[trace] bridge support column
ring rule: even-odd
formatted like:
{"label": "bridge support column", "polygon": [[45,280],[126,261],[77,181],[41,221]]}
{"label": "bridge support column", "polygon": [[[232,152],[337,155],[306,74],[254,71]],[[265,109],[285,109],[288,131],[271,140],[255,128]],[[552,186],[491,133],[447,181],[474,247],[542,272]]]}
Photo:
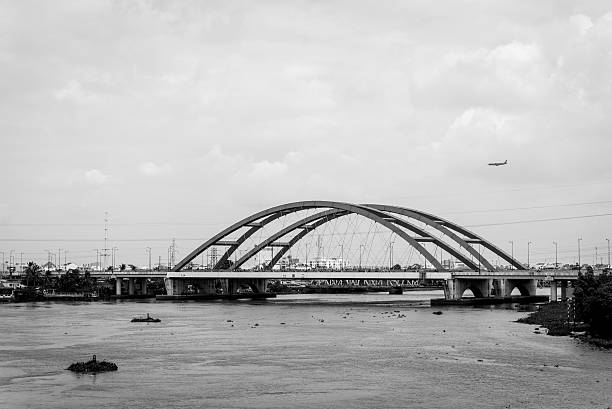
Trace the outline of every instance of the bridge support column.
{"label": "bridge support column", "polygon": [[550,284],[550,302],[556,302],[557,300],[557,284],[555,280],[552,280]]}
{"label": "bridge support column", "polygon": [[489,279],[460,279],[456,278],[446,280],[444,286],[445,298],[448,300],[458,300],[462,298],[463,294],[467,289],[471,290],[475,297],[479,298],[491,296],[489,295],[494,291],[493,280]]}
{"label": "bridge support column", "polygon": [[171,278],[170,279],[166,278],[165,283],[167,295],[180,295],[183,293],[184,289],[184,280],[181,279]]}
{"label": "bridge support column", "polygon": [[143,295],[147,295],[148,293],[147,283],[147,279],[146,278],[142,278],[144,279],[141,279],[141,294]]}
{"label": "bridge support column", "polygon": [[130,295],[134,295],[135,285],[134,278],[129,278],[128,281],[128,294]]}
{"label": "bridge support column", "polygon": [[574,284],[574,282],[570,281],[568,281],[567,290],[566,294],[567,298],[573,298],[575,289]]}
{"label": "bridge support column", "polygon": [[532,296],[536,294],[537,280],[533,279],[503,279],[504,285],[503,297],[510,297],[513,290],[516,288],[519,290],[522,296]]}
{"label": "bridge support column", "polygon": [[560,283],[561,291],[561,301],[566,301],[567,299],[567,282],[566,280],[562,280]]}
{"label": "bridge support column", "polygon": [[119,296],[122,294],[122,279],[120,278],[116,278],[116,295]]}

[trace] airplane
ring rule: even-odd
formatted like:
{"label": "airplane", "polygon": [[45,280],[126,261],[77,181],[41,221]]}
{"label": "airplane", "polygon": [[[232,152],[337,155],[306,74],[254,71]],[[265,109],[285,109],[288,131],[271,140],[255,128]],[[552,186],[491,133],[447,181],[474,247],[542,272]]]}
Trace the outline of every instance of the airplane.
{"label": "airplane", "polygon": [[488,163],[489,166],[501,166],[506,165],[508,161],[506,160],[503,162],[496,162]]}

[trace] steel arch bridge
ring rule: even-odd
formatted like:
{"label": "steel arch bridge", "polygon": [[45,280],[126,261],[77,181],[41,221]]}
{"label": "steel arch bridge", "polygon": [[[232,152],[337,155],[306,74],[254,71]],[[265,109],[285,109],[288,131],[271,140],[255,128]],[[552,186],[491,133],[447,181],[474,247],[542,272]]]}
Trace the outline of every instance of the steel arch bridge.
{"label": "steel arch bridge", "polygon": [[[480,245],[518,270],[525,270],[524,266],[510,255],[480,236],[452,222],[426,212],[398,206],[375,204],[358,204],[330,201],[300,201],[272,207],[249,216],[229,226],[199,246],[172,268],[172,271],[180,271],[194,259],[211,247],[225,247],[225,251],[214,266],[213,270],[238,270],[247,261],[263,250],[272,247],[280,248],[267,265],[266,269],[272,269],[284,255],[288,251],[308,234],[333,220],[352,214],[364,217],[394,233],[419,253],[438,271],[448,271],[422,243],[432,243],[445,251],[474,271],[494,271],[495,267],[475,246]],[[231,257],[245,241],[281,217],[300,212],[305,210],[316,210],[315,214],[300,219],[275,231],[235,261],[231,266],[223,268]],[[420,225],[436,230],[449,239],[445,242]],[[229,238],[241,229],[247,229],[236,238]]]}

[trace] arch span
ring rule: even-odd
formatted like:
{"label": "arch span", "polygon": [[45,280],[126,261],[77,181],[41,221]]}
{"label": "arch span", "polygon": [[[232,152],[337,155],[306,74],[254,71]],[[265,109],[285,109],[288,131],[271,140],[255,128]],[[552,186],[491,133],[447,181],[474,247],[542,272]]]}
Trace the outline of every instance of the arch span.
{"label": "arch span", "polygon": [[[216,269],[225,264],[231,255],[250,237],[267,225],[283,216],[310,209],[328,209],[300,220],[270,235],[239,259],[230,269],[237,269],[253,256],[267,247],[272,245],[282,248],[272,259],[267,268],[273,267],[288,250],[311,231],[334,219],[350,214],[355,214],[369,219],[383,226],[405,241],[428,261],[438,272],[446,269],[420,242],[431,242],[455,257],[474,271],[478,268],[474,261],[443,241],[398,215],[404,216],[422,223],[439,231],[478,260],[484,269],[493,270],[494,266],[470,244],[475,243],[483,245],[518,268],[523,269],[522,265],[492,244],[473,233],[451,222],[423,212],[401,207],[375,204],[361,205],[342,202],[326,201],[303,201],[280,205],[258,212],[235,223],[220,232],[199,246],[173,267],[172,271],[179,271],[200,254],[212,246],[226,246],[227,249],[214,268]],[[279,243],[275,240],[299,229],[303,229],[286,243]],[[236,239],[227,241],[227,237],[244,227],[248,229]],[[414,238],[407,231],[419,235]]]}

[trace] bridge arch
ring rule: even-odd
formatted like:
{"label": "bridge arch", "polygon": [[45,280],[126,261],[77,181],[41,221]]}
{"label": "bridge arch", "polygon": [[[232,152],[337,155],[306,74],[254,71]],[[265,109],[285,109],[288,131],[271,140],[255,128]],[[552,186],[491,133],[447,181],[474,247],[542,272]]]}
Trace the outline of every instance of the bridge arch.
{"label": "bridge arch", "polygon": [[[310,232],[334,219],[351,214],[360,215],[381,225],[401,238],[417,251],[439,271],[446,270],[438,261],[420,242],[432,242],[474,270],[479,267],[469,258],[430,233],[404,219],[396,215],[400,215],[416,220],[441,232],[478,260],[483,269],[494,270],[494,266],[469,243],[477,243],[481,244],[518,268],[523,269],[522,265],[492,244],[464,228],[441,218],[416,210],[401,207],[375,204],[359,205],[342,202],[326,201],[303,201],[284,204],[261,211],[238,221],[215,235],[194,250],[171,269],[178,272],[200,254],[212,246],[226,246],[227,249],[214,267],[218,269],[225,264],[229,258],[246,240],[265,226],[283,216],[309,209],[329,209],[302,219],[274,233],[250,250],[236,262],[232,269],[237,269],[250,258],[290,232],[300,229],[303,230],[286,243],[275,243],[281,249],[272,259],[267,268],[272,268],[290,248]],[[226,240],[226,238],[241,228],[249,228],[235,240]],[[404,228],[420,236],[412,237]],[[462,238],[459,234],[464,235],[467,239]]]}

